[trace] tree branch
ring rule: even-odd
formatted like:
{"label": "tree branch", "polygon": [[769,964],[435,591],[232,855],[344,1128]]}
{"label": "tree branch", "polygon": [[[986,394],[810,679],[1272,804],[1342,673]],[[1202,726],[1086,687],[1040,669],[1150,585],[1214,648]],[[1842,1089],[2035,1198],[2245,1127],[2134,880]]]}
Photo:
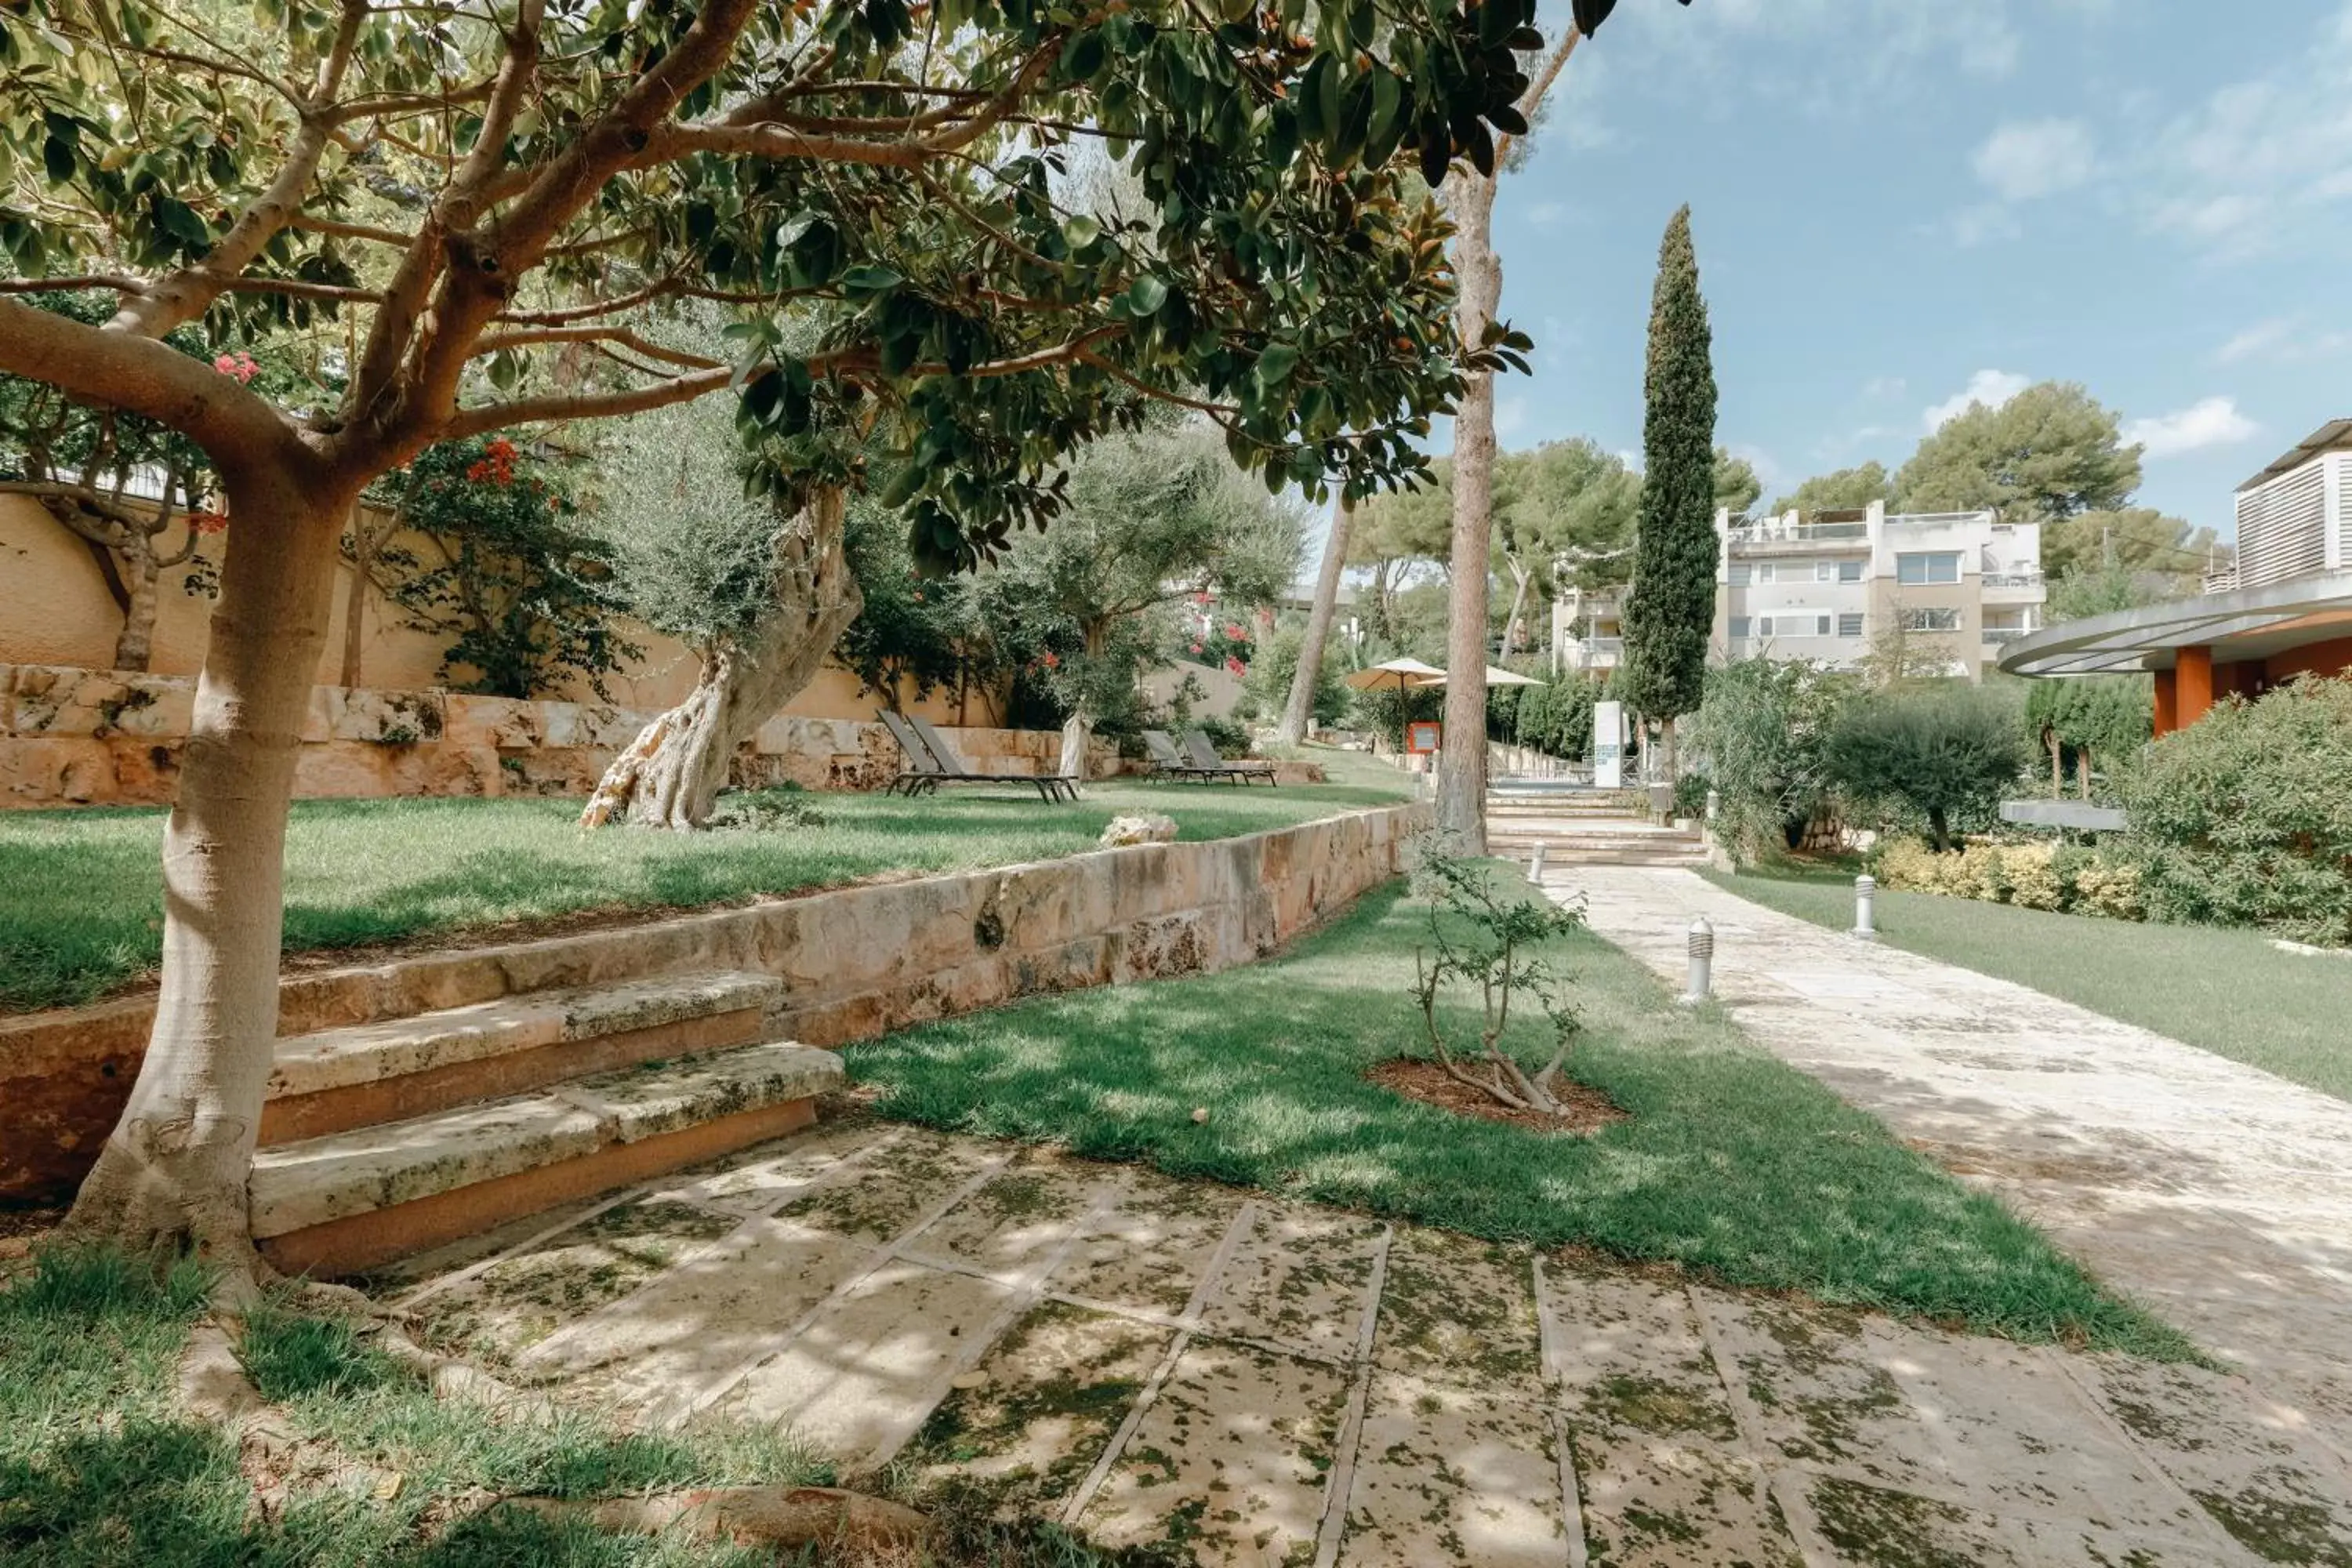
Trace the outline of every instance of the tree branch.
{"label": "tree branch", "polygon": [[[1542,100],[1559,75],[1582,37],[1574,22],[1570,21],[1565,37],[1541,67],[1516,106],[1524,120],[1532,127]],[[1500,169],[1513,138],[1507,132],[1497,138],[1495,155],[1496,166]]]}
{"label": "tree branch", "polygon": [[309,451],[271,405],[233,379],[152,339],[118,330],[89,326],[10,299],[0,298],[0,371],[49,384],[78,402],[140,414],[190,437],[224,468],[272,452],[294,461]]}
{"label": "tree branch", "polygon": [[673,349],[644,338],[632,328],[618,326],[554,326],[487,334],[478,342],[473,353],[478,358],[508,349],[551,342],[592,342],[619,344],[652,359],[692,369],[719,368],[723,362]]}
{"label": "tree branch", "polygon": [[171,274],[137,297],[127,299],[111,324],[119,331],[156,338],[204,313],[297,213],[332,136],[331,104],[351,59],[357,35],[369,12],[368,0],[341,0],[341,17],[334,41],[320,63],[310,96],[300,110],[299,126],[279,171],[257,200],[246,209],[198,266]]}

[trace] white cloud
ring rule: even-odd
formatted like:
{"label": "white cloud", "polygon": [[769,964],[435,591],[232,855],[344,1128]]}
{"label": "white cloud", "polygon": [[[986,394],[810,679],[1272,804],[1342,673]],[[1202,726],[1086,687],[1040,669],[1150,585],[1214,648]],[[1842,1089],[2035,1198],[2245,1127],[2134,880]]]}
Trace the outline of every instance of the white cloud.
{"label": "white cloud", "polygon": [[1509,438],[1525,426],[1528,411],[1526,398],[1513,396],[1497,400],[1494,418],[1495,431],[1498,438]]}
{"label": "white cloud", "polygon": [[2032,384],[2028,376],[1993,369],[1978,371],[1961,392],[1923,411],[1922,426],[1925,432],[1931,435],[1949,420],[1979,404],[1996,409],[2005,405]]}
{"label": "white cloud", "polygon": [[1527,216],[1529,223],[1538,227],[1549,227],[1559,223],[1566,215],[1566,205],[1554,201],[1541,201],[1528,208]]}
{"label": "white cloud", "polygon": [[2214,395],[2172,414],[2130,421],[2123,428],[2124,440],[2144,446],[2148,458],[2160,458],[2242,442],[2259,434],[2260,426],[2241,413],[2230,397]]}
{"label": "white cloud", "polygon": [[2097,169],[2097,156],[2091,132],[2081,121],[2051,119],[2005,124],[1998,129],[1977,151],[1972,164],[1979,180],[2003,200],[2012,202],[2035,200],[2061,194],[2088,183]]}
{"label": "white cloud", "polygon": [[1907,384],[1906,379],[1899,376],[1874,377],[1864,384],[1861,395],[1866,400],[1880,401],[1899,397],[1906,391]]}
{"label": "white cloud", "polygon": [[2352,167],[2352,5],[2345,5],[2310,39],[2282,40],[2277,65],[2263,75],[2222,88],[2160,132],[2148,169],[2142,210],[2149,225],[2227,258],[2310,242],[2315,226],[2326,226],[2352,191],[2345,172]]}
{"label": "white cloud", "polygon": [[2352,331],[2315,328],[2305,319],[2283,316],[2258,322],[2231,336],[2213,355],[2214,363],[2225,365],[2253,362],[2284,364],[2338,359],[2352,352]]}
{"label": "white cloud", "polygon": [[1790,479],[1789,472],[1765,449],[1750,444],[1733,444],[1727,447],[1733,456],[1748,462],[1769,496],[1772,492],[1788,488]]}
{"label": "white cloud", "polygon": [[2285,344],[2293,333],[2294,324],[2290,320],[2280,318],[2259,322],[2235,334],[2216,352],[2214,358],[2218,364],[2231,364],[2251,359],[2269,357]]}
{"label": "white cloud", "polygon": [[1986,203],[1964,208],[1953,214],[1948,222],[1948,231],[1955,243],[1969,248],[2021,238],[2023,227],[2011,208],[1999,203]]}

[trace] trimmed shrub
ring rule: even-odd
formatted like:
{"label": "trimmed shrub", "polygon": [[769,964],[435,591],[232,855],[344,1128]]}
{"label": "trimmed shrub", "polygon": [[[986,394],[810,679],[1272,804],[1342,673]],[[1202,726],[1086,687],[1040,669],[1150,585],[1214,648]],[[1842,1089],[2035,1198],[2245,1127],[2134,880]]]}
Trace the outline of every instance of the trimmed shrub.
{"label": "trimmed shrub", "polygon": [[2119,795],[2132,824],[2127,846],[2139,868],[2137,891],[2153,919],[2265,928],[2308,942],[2352,943],[2352,679],[2299,679],[2252,702],[2226,700],[2203,720],[2147,747],[2122,781]]}
{"label": "trimmed shrub", "polygon": [[2025,908],[2128,920],[2140,919],[2137,868],[2126,861],[2107,858],[2092,850],[2045,844],[1972,843],[1958,853],[1937,853],[1917,838],[1898,838],[1887,844],[1879,854],[1874,873],[1882,886],[1894,889],[2008,903]]}

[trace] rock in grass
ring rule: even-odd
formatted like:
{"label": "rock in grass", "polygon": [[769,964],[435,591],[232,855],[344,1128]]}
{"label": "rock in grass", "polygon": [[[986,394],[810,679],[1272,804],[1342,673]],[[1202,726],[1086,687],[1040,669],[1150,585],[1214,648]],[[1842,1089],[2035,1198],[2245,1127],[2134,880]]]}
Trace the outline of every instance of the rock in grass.
{"label": "rock in grass", "polygon": [[1178,829],[1173,818],[1162,814],[1120,816],[1113,819],[1105,828],[1099,841],[1105,848],[1175,841]]}

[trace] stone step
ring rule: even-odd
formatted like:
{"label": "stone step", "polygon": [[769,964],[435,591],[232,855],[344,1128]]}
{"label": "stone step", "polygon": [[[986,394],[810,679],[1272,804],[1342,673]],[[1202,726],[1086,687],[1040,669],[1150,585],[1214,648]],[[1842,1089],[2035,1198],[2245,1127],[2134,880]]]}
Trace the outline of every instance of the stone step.
{"label": "stone step", "polygon": [[738,1047],[681,1063],[646,1065],[492,1101],[261,1149],[249,1180],[253,1233],[266,1257],[280,1270],[324,1277],[360,1271],[562,1203],[616,1188],[800,1130],[814,1121],[814,1098],[842,1087],[845,1070],[835,1053],[788,1041]]}
{"label": "stone step", "polygon": [[278,1041],[258,1139],[267,1147],[418,1116],[644,1062],[747,1045],[760,1038],[764,1008],[782,991],[781,980],[761,973],[723,970],[671,974],[613,984],[509,995],[469,1005],[286,1037]]}

